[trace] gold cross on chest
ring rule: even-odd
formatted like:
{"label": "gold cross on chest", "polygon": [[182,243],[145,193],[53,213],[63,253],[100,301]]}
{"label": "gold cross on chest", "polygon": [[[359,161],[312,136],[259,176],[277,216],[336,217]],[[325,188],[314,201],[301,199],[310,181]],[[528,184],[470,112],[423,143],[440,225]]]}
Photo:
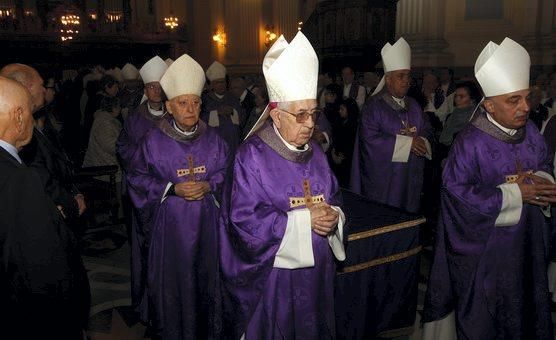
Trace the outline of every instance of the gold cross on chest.
{"label": "gold cross on chest", "polygon": [[322,202],[326,202],[323,194],[313,196],[311,191],[310,182],[308,179],[304,179],[302,184],[303,188],[303,192],[304,196],[302,197],[289,197],[290,203],[290,208],[294,208],[302,206],[306,206],[307,208],[311,208],[315,204]]}
{"label": "gold cross on chest", "polygon": [[188,181],[192,181],[191,182],[195,181],[195,174],[207,173],[206,172],[206,168],[204,165],[195,167],[194,164],[193,157],[194,156],[190,155],[187,158],[188,164],[188,168],[186,169],[178,169],[176,170],[178,178],[179,177],[188,176]]}
{"label": "gold cross on chest", "polygon": [[523,180],[527,181],[528,179],[532,181],[536,178],[538,178],[538,176],[534,175],[532,170],[527,171],[523,171],[523,168],[519,160],[520,159],[516,159],[516,169],[517,173],[512,175],[509,175],[505,176],[506,180],[506,183],[515,183],[523,179]]}

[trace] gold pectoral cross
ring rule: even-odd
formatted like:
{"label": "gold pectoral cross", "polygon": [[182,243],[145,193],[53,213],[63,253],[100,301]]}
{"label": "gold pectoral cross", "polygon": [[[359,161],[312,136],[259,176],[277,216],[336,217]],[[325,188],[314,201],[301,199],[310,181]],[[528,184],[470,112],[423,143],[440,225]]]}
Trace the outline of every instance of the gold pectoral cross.
{"label": "gold pectoral cross", "polygon": [[304,196],[302,197],[289,197],[290,201],[290,207],[295,208],[301,206],[305,206],[310,209],[315,203],[325,202],[324,194],[313,196],[311,191],[310,182],[308,179],[304,179],[302,184],[303,188],[303,192]]}
{"label": "gold pectoral cross", "polygon": [[536,176],[532,170],[526,171],[524,171],[519,159],[516,159],[516,174],[504,176],[506,177],[506,183],[515,183],[519,181],[523,180],[529,183],[534,183],[536,179],[540,179],[540,177]]}
{"label": "gold pectoral cross", "polygon": [[411,127],[407,127],[407,126],[401,129],[400,130],[399,134],[402,135],[406,136],[413,137],[416,135],[417,129],[415,126]]}
{"label": "gold pectoral cross", "polygon": [[188,176],[188,181],[193,182],[195,181],[195,174],[206,173],[206,168],[204,165],[195,167],[194,164],[193,157],[194,156],[190,155],[187,158],[188,164],[188,168],[186,169],[177,169],[177,176],[179,177]]}

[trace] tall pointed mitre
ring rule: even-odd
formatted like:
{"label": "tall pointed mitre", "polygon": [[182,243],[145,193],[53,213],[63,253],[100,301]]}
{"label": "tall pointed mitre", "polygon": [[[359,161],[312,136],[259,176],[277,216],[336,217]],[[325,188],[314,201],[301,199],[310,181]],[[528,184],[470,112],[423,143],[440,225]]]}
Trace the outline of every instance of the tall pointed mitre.
{"label": "tall pointed mitre", "polygon": [[226,67],[218,61],[214,61],[207,69],[206,72],[206,76],[211,82],[217,79],[224,79],[226,76]]}
{"label": "tall pointed mitre", "polygon": [[165,60],[165,64],[166,63],[168,67],[174,62],[174,60],[170,58],[166,58]]}
{"label": "tall pointed mitre", "polygon": [[[381,53],[384,69],[385,74],[389,72],[400,70],[407,70],[411,69],[411,49],[409,45],[403,37],[400,37],[397,42],[393,45],[387,42],[382,48]],[[383,76],[381,80],[372,95],[379,93],[383,88],[385,84],[385,76]]]}
{"label": "tall pointed mitre", "polygon": [[[268,51],[264,58],[262,67],[266,82],[270,103],[288,102],[293,101],[309,99],[316,99],[317,93],[318,70],[319,66],[318,57],[311,44],[302,32],[298,32],[292,41],[288,44],[284,37],[280,36]],[[256,123],[248,134],[246,138],[258,130],[264,123],[267,119],[271,110],[268,104]]]}
{"label": "tall pointed mitre", "polygon": [[481,87],[486,98],[510,93],[529,88],[530,72],[531,61],[528,52],[519,44],[511,39],[506,37],[500,45],[490,41],[485,47],[479,55],[476,61],[474,70],[475,76]]}
{"label": "tall pointed mitre", "polygon": [[170,65],[160,80],[160,83],[168,99],[170,100],[178,96],[186,94],[193,94],[200,97],[205,83],[205,75],[202,67],[192,58],[188,55],[184,54]]}
{"label": "tall pointed mitre", "polygon": [[121,68],[123,79],[126,80],[137,80],[139,77],[139,70],[133,65],[129,63],[127,63]]}
{"label": "tall pointed mitre", "polygon": [[143,65],[139,71],[144,84],[147,84],[153,82],[159,82],[162,77],[166,71],[168,67],[166,63],[159,56],[155,56],[149,60]]}

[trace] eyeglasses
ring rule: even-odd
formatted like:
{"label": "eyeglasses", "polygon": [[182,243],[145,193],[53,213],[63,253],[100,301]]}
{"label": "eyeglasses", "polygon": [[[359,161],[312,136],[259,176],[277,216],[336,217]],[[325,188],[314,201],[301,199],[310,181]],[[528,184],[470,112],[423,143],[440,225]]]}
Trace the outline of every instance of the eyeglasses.
{"label": "eyeglasses", "polygon": [[162,89],[160,85],[149,84],[145,86],[148,90],[160,90]]}
{"label": "eyeglasses", "polygon": [[310,111],[304,110],[299,111],[297,114],[287,111],[283,109],[279,109],[279,110],[287,113],[295,117],[297,123],[302,123],[306,122],[309,118],[310,116],[312,119],[315,123],[322,112],[322,110],[318,109],[314,109]]}

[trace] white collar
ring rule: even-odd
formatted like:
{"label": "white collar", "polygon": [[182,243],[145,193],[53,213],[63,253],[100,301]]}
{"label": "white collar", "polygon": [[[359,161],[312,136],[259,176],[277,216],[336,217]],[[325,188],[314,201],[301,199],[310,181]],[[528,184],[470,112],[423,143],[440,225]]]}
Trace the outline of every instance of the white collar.
{"label": "white collar", "polygon": [[401,98],[398,98],[394,96],[391,96],[394,101],[399,105],[404,108],[405,108],[405,97]]}
{"label": "white collar", "polygon": [[214,92],[214,95],[219,99],[223,99],[224,97],[224,95],[220,95]]}
{"label": "white collar", "polygon": [[516,129],[512,129],[506,128],[501,125],[496,121],[493,119],[491,115],[487,112],[486,111],[487,119],[500,129],[507,134],[511,136],[513,136],[517,131]]}
{"label": "white collar", "polygon": [[147,101],[147,106],[148,110],[150,113],[151,114],[158,117],[162,116],[165,112],[164,110],[164,106],[162,103],[161,108],[161,110],[156,110],[150,107],[149,103]]}
{"label": "white collar", "polygon": [[302,150],[299,149],[293,145],[292,145],[284,140],[281,135],[277,128],[274,124],[272,124],[275,132],[280,139],[285,145],[289,150],[296,152],[303,152],[308,150],[308,144],[306,144],[304,145]]}
{"label": "white collar", "polygon": [[248,93],[248,91],[246,90],[244,90],[240,97],[240,102],[243,102]]}
{"label": "white collar", "polygon": [[173,126],[176,131],[181,134],[185,136],[189,136],[193,135],[196,131],[198,127],[198,124],[196,125],[192,131],[188,132],[183,130],[178,127],[175,121],[173,121]]}

